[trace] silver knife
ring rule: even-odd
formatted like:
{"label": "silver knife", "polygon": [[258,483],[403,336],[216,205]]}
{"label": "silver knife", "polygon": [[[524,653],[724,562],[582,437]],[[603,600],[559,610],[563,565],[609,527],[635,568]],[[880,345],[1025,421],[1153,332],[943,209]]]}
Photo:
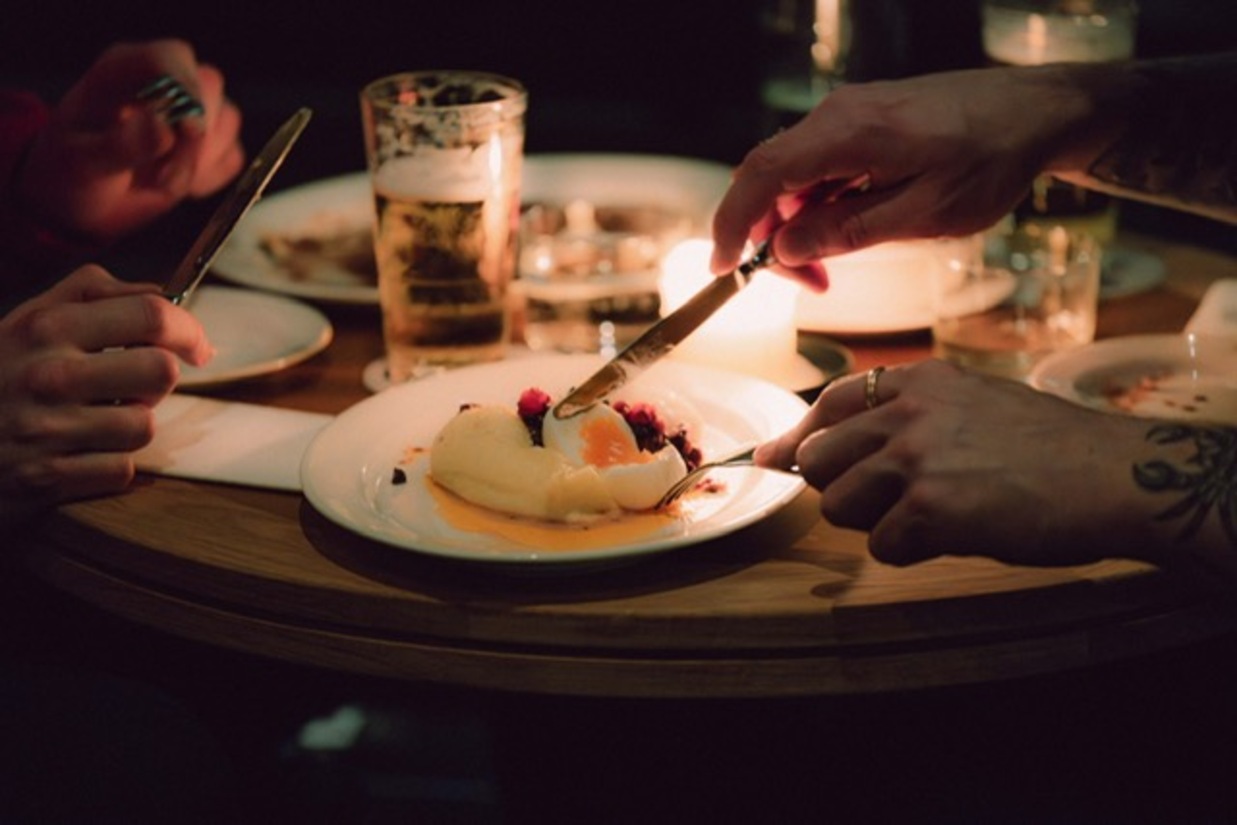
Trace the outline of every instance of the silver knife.
{"label": "silver knife", "polygon": [[162,294],[174,304],[181,304],[187,301],[204,276],[219,250],[248,209],[260,198],[263,191],[306,126],[312,114],[310,109],[302,108],[281,126],[252,162],[215,211],[207,225],[165,285]]}
{"label": "silver knife", "polygon": [[678,309],[656,323],[582,384],[567,394],[551,411],[560,421],[585,411],[637,376],[646,368],[668,353],[723,305],[749,283],[754,273],[772,263],[771,245],[767,240],[756,249],[753,255],[728,275],[715,278]]}

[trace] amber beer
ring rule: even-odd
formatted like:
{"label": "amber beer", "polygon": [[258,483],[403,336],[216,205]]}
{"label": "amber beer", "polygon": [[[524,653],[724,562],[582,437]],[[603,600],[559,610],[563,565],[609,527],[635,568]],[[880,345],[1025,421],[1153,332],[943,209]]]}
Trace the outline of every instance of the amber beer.
{"label": "amber beer", "polygon": [[389,380],[396,383],[454,366],[498,359],[504,354],[509,325],[507,290],[515,272],[526,93],[517,81],[480,72],[414,72],[390,76],[371,83],[362,93],[366,146],[375,203],[375,249]]}
{"label": "amber beer", "polygon": [[[501,358],[509,332],[505,289],[514,265],[516,234],[512,221],[519,214],[515,188],[494,180],[487,192],[475,193],[425,190],[425,181],[415,178],[385,186],[381,175],[375,181],[376,230],[375,245],[389,372],[398,381],[431,369]],[[420,182],[423,194],[416,193]]]}

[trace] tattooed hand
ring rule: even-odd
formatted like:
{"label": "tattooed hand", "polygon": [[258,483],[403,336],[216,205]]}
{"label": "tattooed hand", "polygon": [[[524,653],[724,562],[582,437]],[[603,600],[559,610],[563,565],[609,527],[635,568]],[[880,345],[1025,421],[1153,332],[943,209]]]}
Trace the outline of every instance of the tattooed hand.
{"label": "tattooed hand", "polygon": [[1157,515],[1157,520],[1180,522],[1179,538],[1186,542],[1191,539],[1212,516],[1218,520],[1230,544],[1237,547],[1237,427],[1197,426],[1178,424],[1161,424],[1152,427],[1146,436],[1151,442],[1165,445],[1188,442],[1193,446],[1193,454],[1179,465],[1159,458],[1134,466],[1134,478],[1147,491],[1176,493],[1174,502]]}
{"label": "tattooed hand", "polygon": [[[1173,60],[993,68],[930,74],[893,81],[848,84],[831,93],[796,125],[753,148],[738,168],[714,218],[714,272],[727,272],[737,263],[746,242],[773,233],[773,248],[782,269],[794,275],[828,257],[889,240],[971,234],[998,222],[1024,197],[1037,177],[1046,172],[1087,187],[1237,222],[1237,67],[1237,52]],[[800,196],[822,185],[863,178],[866,186],[835,199],[811,200]]]}
{"label": "tattooed hand", "polygon": [[1107,557],[1129,557],[1164,564],[1180,559],[1205,558],[1227,566],[1237,584],[1237,539],[1232,530],[1235,501],[1237,428],[1183,426],[1088,410],[1013,382],[967,373],[937,360],[886,371],[879,380],[878,406],[867,409],[863,374],[831,384],[796,428],[757,451],[758,464],[785,467],[798,463],[806,480],[820,491],[821,514],[836,525],[870,531],[870,550],[879,560],[906,565],[943,554],[980,555],[1029,566],[1089,563]]}

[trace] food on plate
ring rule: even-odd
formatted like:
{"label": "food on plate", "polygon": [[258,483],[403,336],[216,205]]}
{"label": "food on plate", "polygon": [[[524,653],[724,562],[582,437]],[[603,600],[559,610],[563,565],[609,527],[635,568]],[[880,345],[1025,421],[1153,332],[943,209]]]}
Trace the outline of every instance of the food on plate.
{"label": "food on plate", "polygon": [[1130,412],[1136,409],[1158,390],[1160,383],[1172,373],[1166,371],[1139,376],[1133,383],[1111,379],[1101,389],[1101,394],[1111,406],[1126,412]]}
{"label": "food on plate", "polygon": [[1234,393],[1232,387],[1224,381],[1212,381],[1188,371],[1163,368],[1132,378],[1112,377],[1100,385],[1099,394],[1109,406],[1121,412],[1178,419],[1230,421],[1237,417],[1234,412]]}
{"label": "food on plate", "polygon": [[377,284],[377,275],[372,230],[369,225],[327,225],[323,224],[294,232],[266,232],[259,239],[259,246],[268,257],[287,272],[293,280],[302,281],[314,279],[324,270],[341,271],[368,284]]}
{"label": "food on plate", "polygon": [[701,461],[700,451],[691,442],[685,425],[668,428],[656,409],[648,404],[598,404],[583,413],[561,420],[548,413],[552,402],[549,395],[534,387],[523,392],[515,409],[501,405],[466,405],[438,434],[429,452],[429,479],[469,502],[507,514],[558,522],[584,522],[654,507],[663,493]]}

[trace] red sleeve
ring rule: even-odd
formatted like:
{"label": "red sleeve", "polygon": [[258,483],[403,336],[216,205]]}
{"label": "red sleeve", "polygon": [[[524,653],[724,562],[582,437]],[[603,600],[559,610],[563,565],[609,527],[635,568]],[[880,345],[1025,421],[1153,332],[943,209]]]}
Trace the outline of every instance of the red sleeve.
{"label": "red sleeve", "polygon": [[16,178],[26,153],[34,138],[49,123],[50,109],[36,96],[28,92],[0,90],[0,279],[7,280],[11,275],[22,280],[36,273],[31,270],[69,267],[97,251],[96,247],[71,238],[44,221],[17,197]]}
{"label": "red sleeve", "polygon": [[35,136],[48,123],[49,115],[47,106],[36,96],[28,92],[0,90],[0,189],[6,192],[11,189],[16,171],[27,148]]}

